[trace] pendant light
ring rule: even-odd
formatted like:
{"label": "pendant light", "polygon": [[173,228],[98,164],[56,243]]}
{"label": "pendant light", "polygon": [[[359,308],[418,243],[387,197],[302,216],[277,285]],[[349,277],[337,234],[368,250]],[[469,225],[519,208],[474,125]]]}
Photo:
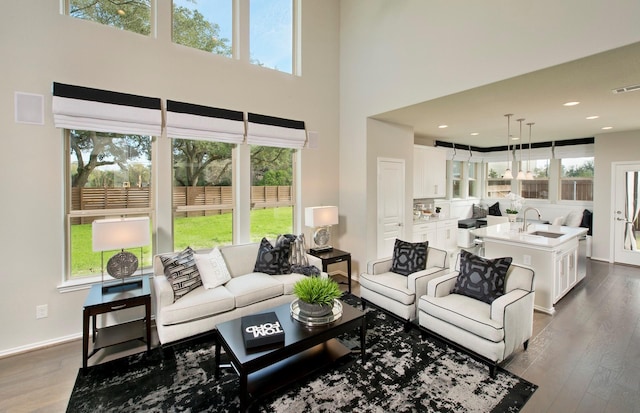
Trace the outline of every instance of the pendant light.
{"label": "pendant light", "polygon": [[510,129],[510,117],[514,115],[512,114],[506,114],[503,116],[507,117],[507,124],[508,128],[507,135],[507,168],[504,175],[503,174],[503,179],[513,179],[513,175],[509,166],[510,159],[509,161],[509,151]]}
{"label": "pendant light", "polygon": [[529,180],[533,180],[534,178],[531,169],[530,165],[531,157],[531,135],[532,125],[534,125],[533,121],[532,123],[526,123],[529,127],[529,144],[528,157],[529,155],[528,164],[528,168],[526,175],[526,179]]}
{"label": "pendant light", "polygon": [[521,118],[517,120],[519,122],[520,130],[519,136],[520,146],[520,154],[519,171],[516,179],[520,180],[524,180],[526,176],[524,172],[523,173],[522,162],[522,122],[526,119],[522,118]]}

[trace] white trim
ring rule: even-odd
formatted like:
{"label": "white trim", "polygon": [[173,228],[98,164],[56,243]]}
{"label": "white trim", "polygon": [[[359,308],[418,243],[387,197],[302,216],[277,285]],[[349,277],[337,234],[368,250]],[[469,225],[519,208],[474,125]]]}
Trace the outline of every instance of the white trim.
{"label": "white trim", "polygon": [[0,359],[3,358],[20,354],[32,351],[54,346],[62,344],[73,341],[82,339],[82,333],[76,333],[66,336],[59,337],[52,339],[29,344],[4,350],[0,351]]}

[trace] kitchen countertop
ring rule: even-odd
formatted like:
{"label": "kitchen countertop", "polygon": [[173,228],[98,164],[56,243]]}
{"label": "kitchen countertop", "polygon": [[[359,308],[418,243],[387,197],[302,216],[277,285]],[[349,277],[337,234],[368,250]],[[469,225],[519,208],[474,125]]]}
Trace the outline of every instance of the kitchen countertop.
{"label": "kitchen countertop", "polygon": [[[516,223],[504,223],[471,230],[472,234],[480,238],[513,243],[532,246],[553,248],[574,238],[582,236],[588,232],[588,228],[540,224],[533,224],[529,225],[527,232],[519,232],[522,225],[521,221]],[[538,231],[553,233],[562,235],[556,238],[547,237],[539,235],[531,234]]]}
{"label": "kitchen countertop", "polygon": [[427,219],[426,220],[423,216],[419,219],[414,219],[413,222],[414,225],[419,224],[431,223],[447,221],[452,220],[458,220],[458,218],[452,217],[431,217]]}

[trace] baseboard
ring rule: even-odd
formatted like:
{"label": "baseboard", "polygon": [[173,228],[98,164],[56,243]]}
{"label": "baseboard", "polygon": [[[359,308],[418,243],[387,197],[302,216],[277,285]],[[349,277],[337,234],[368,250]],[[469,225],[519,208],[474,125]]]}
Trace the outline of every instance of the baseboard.
{"label": "baseboard", "polygon": [[[338,275],[348,278],[348,276],[346,272],[341,270],[335,270],[337,271],[332,271],[327,273],[331,276],[334,275]],[[359,281],[359,276],[355,274],[352,274],[352,281]]]}
{"label": "baseboard", "polygon": [[30,344],[9,349],[0,351],[0,358],[3,358],[42,349],[66,343],[73,341],[82,339],[82,333],[78,333],[66,336],[65,336]]}
{"label": "baseboard", "polygon": [[[77,340],[82,340],[82,333],[78,332],[70,335],[25,345],[4,350],[0,350],[0,359],[3,358],[17,355],[54,346],[63,344]],[[152,322],[151,327],[155,329],[155,314],[151,318]]]}

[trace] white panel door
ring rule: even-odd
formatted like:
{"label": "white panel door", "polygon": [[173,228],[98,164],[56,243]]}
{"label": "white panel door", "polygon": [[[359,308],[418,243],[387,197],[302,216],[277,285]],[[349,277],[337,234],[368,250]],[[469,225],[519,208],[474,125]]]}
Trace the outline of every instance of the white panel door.
{"label": "white panel door", "polygon": [[614,251],[613,252],[614,262],[632,265],[640,266],[640,224],[639,220],[640,210],[640,163],[617,163],[612,165],[614,182],[615,193],[613,209],[614,213],[612,218],[613,222]]}
{"label": "white panel door", "polygon": [[405,161],[401,159],[378,158],[377,203],[377,258],[391,257],[395,239],[404,237],[405,219]]}

